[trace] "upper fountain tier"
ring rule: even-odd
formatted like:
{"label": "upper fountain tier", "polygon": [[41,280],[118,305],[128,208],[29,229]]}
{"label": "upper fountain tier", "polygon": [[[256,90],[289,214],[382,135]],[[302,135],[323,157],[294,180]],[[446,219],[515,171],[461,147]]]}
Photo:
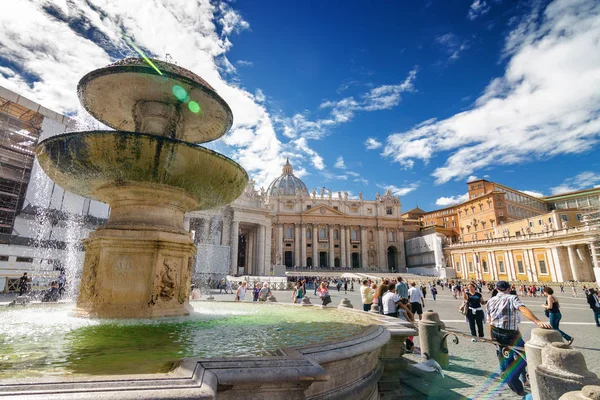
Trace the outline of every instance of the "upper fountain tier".
{"label": "upper fountain tier", "polygon": [[172,64],[156,60],[151,60],[156,69],[143,59],[137,58],[127,58],[91,72],[81,79],[78,85],[78,95],[83,106],[95,118],[116,130],[144,133],[168,137],[194,143],[202,143],[211,141],[223,136],[232,125],[233,119],[231,110],[227,104],[206,81],[190,71]]}

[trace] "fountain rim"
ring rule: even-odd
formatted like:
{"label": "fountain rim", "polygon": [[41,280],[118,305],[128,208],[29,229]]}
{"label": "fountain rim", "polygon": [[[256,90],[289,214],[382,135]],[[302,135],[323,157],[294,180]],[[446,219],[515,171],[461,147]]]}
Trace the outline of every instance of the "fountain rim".
{"label": "fountain rim", "polygon": [[[219,135],[211,139],[202,141],[195,143],[205,143],[216,140],[226,134],[231,128],[233,124],[233,113],[230,107],[227,103],[208,82],[204,83],[204,79],[198,76],[199,81],[178,73],[167,70],[161,71],[162,75],[157,74],[153,68],[146,63],[137,65],[117,65],[113,63],[89,72],[80,79],[77,85],[77,94],[80,102],[84,109],[92,115],[95,119],[116,130],[116,128],[106,123],[104,118],[98,115],[95,111],[88,108],[87,102],[84,101],[83,96],[84,87],[94,79],[112,74],[131,73],[135,73],[143,75],[151,75],[157,77],[164,77],[182,83],[188,84],[202,91],[222,106],[227,116],[227,122]],[[143,60],[143,59],[133,57],[128,59]],[[185,70],[196,76],[191,70]],[[171,64],[165,62],[160,63]],[[128,58],[122,59],[127,60]]]}
{"label": "fountain rim", "polygon": [[91,130],[89,131],[84,131],[70,132],[52,136],[41,141],[36,145],[35,152],[36,158],[39,154],[39,152],[43,151],[43,146],[56,139],[79,136],[104,135],[124,134],[127,136],[138,136],[147,137],[154,140],[161,141],[170,142],[177,145],[184,145],[191,148],[199,149],[213,155],[221,158],[242,170],[247,180],[250,180],[247,171],[238,163],[225,155],[196,143],[187,142],[182,140],[170,138],[165,136],[159,136],[151,134],[130,131],[116,130]]}

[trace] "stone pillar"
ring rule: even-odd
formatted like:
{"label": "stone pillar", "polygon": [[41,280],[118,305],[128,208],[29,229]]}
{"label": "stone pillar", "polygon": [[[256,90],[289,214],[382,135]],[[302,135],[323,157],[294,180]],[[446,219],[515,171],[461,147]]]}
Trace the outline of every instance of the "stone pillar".
{"label": "stone pillar", "polygon": [[538,396],[538,400],[551,400],[558,399],[564,394],[571,391],[581,390],[585,385],[600,385],[600,379],[593,373],[588,370],[583,354],[577,350],[573,350],[567,343],[553,343],[542,348],[542,364],[536,368],[535,372],[536,378]]}
{"label": "stone pillar", "polygon": [[546,250],[546,259],[548,263],[548,267],[550,271],[552,282],[559,282],[558,280],[557,269],[554,263],[551,250],[548,247]]}
{"label": "stone pillar", "polygon": [[537,282],[538,280],[537,266],[535,256],[533,250],[533,249],[528,250],[528,251],[531,262],[531,267],[532,265],[531,271],[533,280]]}
{"label": "stone pillar", "polygon": [[255,236],[255,232],[251,231],[247,233],[246,250],[247,255],[246,260],[246,264],[244,272],[245,275],[251,275],[254,267],[254,259],[255,251],[254,253]]}
{"label": "stone pillar", "polygon": [[564,276],[561,263],[560,264],[560,260],[557,247],[552,247],[550,251],[556,271],[557,281],[560,282],[564,282]]}
{"label": "stone pillar", "polygon": [[347,267],[348,265],[346,255],[346,247],[347,249],[346,242],[346,227],[344,226],[340,226],[340,250],[341,258],[340,262],[342,267]]}
{"label": "stone pillar", "polygon": [[531,385],[532,394],[534,399],[539,399],[538,387],[534,371],[542,362],[542,349],[546,346],[553,342],[562,342],[562,337],[559,331],[539,328],[534,328],[531,332],[531,339],[525,343],[525,347],[528,371],[529,371],[529,378]]}
{"label": "stone pillar", "polygon": [[360,245],[361,251],[360,255],[361,267],[364,269],[368,268],[368,238],[367,231],[365,226],[361,226],[360,229]]}
{"label": "stone pillar", "polygon": [[307,257],[307,248],[306,243],[307,245],[306,234],[306,226],[303,224],[301,224],[301,236],[300,240],[301,252],[301,261],[300,266],[305,266],[308,264],[306,263]]}
{"label": "stone pillar", "polygon": [[284,244],[283,237],[283,224],[278,224],[277,227],[277,245],[278,243],[277,252],[277,258],[276,262],[279,266],[284,264],[284,257],[283,249]]}
{"label": "stone pillar", "polygon": [[346,251],[347,267],[352,268],[352,262],[351,253],[352,249],[351,240],[351,229],[348,225],[346,228]]}
{"label": "stone pillar", "polygon": [[230,219],[224,216],[223,221],[223,227],[221,239],[221,245],[226,246],[231,246],[231,225],[232,223]]}
{"label": "stone pillar", "polygon": [[210,217],[208,217],[203,219],[203,226],[201,239],[201,243],[205,243],[206,244],[210,243],[210,228],[211,222]]}
{"label": "stone pillar", "polygon": [[271,248],[272,236],[272,229],[271,225],[269,225],[265,227],[265,271],[266,275],[270,275],[272,270]]}
{"label": "stone pillar", "polygon": [[233,275],[237,273],[238,265],[238,252],[239,230],[239,221],[232,221],[231,235],[231,262],[230,273]]}
{"label": "stone pillar", "polygon": [[335,266],[334,243],[334,229],[333,225],[329,225],[328,245],[329,249],[328,255],[329,263],[329,268],[333,268]]}
{"label": "stone pillar", "polygon": [[487,253],[488,257],[489,267],[491,276],[494,281],[498,280],[498,276],[496,264],[495,259],[495,255],[492,251]]}
{"label": "stone pillar", "polygon": [[300,266],[302,265],[301,260],[301,256],[300,251],[301,241],[300,226],[299,224],[295,224],[294,237],[294,256],[295,264],[296,266]]}
{"label": "stone pillar", "polygon": [[189,218],[185,217],[184,219],[183,228],[185,231],[190,232],[190,222]]}
{"label": "stone pillar", "polygon": [[378,239],[378,267],[379,271],[387,271],[386,252],[386,244],[385,229],[381,227],[377,229]]}
{"label": "stone pillar", "polygon": [[313,267],[319,268],[318,249],[319,244],[318,239],[318,229],[317,225],[313,224],[312,247],[312,251]]}
{"label": "stone pillar", "polygon": [[257,261],[257,269],[256,274],[265,276],[265,232],[266,230],[264,225],[259,225],[258,231],[257,244],[257,254],[258,252]]}
{"label": "stone pillar", "polygon": [[573,280],[578,281],[579,281],[579,272],[577,268],[578,263],[575,248],[573,245],[569,245],[571,246],[567,246],[567,248],[569,260],[571,271],[573,278]]}
{"label": "stone pillar", "polygon": [[531,260],[528,249],[523,250],[523,256],[527,274],[528,279],[531,283],[534,279],[535,265],[532,266]]}
{"label": "stone pillar", "polygon": [[443,336],[440,330],[445,328],[445,325],[439,320],[439,315],[431,310],[428,310],[423,313],[423,317],[418,324],[421,353],[422,354],[428,353],[430,357],[440,364],[441,368],[446,368],[449,364],[449,354],[442,351],[442,347],[447,349],[446,339],[443,339],[444,343],[442,345],[442,338]]}
{"label": "stone pillar", "polygon": [[462,253],[460,256],[462,268],[463,279],[467,279],[468,277],[468,267],[467,263],[466,254]]}
{"label": "stone pillar", "polygon": [[515,281],[517,280],[516,269],[514,260],[514,256],[512,250],[508,250],[508,260],[507,264],[508,264],[507,268],[508,276],[510,281]]}

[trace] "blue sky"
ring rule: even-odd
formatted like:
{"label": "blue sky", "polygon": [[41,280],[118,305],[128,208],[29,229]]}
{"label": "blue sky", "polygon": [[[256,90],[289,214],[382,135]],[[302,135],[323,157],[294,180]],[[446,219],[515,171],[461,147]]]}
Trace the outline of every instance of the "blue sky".
{"label": "blue sky", "polygon": [[592,0],[558,0],[551,2],[518,2],[503,0],[431,1],[254,1],[218,2],[175,0],[160,2],[95,0],[90,2],[30,0],[8,4],[9,12],[0,15],[0,84],[56,110],[90,122],[76,100],[75,87],[81,76],[118,58],[135,54],[123,40],[124,34],[149,53],[161,59],[168,53],[176,63],[201,75],[228,101],[234,112],[235,125],[228,135],[209,146],[239,161],[262,187],[278,175],[287,156],[309,188],[325,187],[371,198],[389,188],[400,197],[405,211],[417,205],[429,211],[464,199],[467,179],[479,178],[493,180],[518,189],[546,195],[600,185],[598,141],[600,132],[600,3]]}

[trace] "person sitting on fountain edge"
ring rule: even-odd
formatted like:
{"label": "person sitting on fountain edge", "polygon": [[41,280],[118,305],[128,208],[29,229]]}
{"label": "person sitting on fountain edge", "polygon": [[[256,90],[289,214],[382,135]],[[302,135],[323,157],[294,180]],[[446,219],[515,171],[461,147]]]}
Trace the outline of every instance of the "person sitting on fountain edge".
{"label": "person sitting on fountain edge", "polygon": [[[539,328],[551,329],[551,325],[538,319],[524,304],[516,295],[512,295],[508,293],[510,286],[508,282],[504,281],[500,281],[495,285],[499,293],[487,302],[487,308],[489,319],[490,333],[493,340],[497,341],[500,345],[497,351],[497,355],[502,373],[502,380],[507,383],[511,390],[520,395],[524,394],[523,384],[518,378],[524,370],[526,365],[526,361],[514,352],[513,348],[518,347],[524,348],[524,342],[518,327],[517,317],[519,311],[527,318],[536,324]],[[504,356],[504,346],[508,346],[509,357]]]}
{"label": "person sitting on fountain edge", "polygon": [[41,301],[44,302],[57,302],[59,298],[59,286],[57,281],[52,281],[50,289],[46,291]]}

